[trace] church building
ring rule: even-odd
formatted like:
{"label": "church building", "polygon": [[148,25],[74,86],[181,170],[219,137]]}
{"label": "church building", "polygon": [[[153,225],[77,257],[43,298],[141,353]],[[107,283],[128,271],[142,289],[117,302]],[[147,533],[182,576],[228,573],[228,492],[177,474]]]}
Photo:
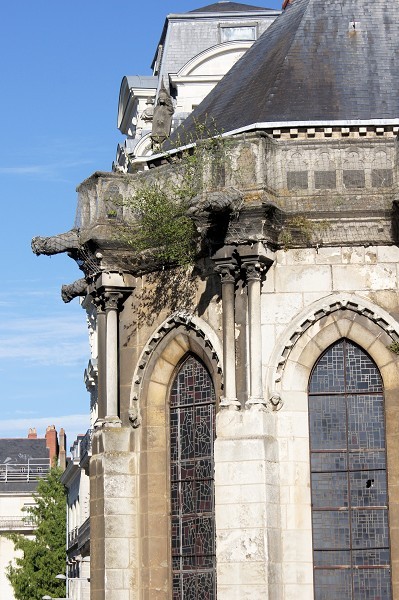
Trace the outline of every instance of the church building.
{"label": "church building", "polygon": [[[118,122],[128,141],[118,152],[112,173],[96,172],[78,187],[78,221],[69,232],[48,238],[34,238],[32,245],[37,254],[69,253],[84,273],[78,281],[63,288],[64,300],[80,295],[91,327],[93,432],[90,465],[90,593],[93,600],[399,600],[399,250],[398,246],[399,4],[390,0],[285,0],[282,11],[199,103],[190,97],[207,79],[197,70],[195,86],[187,64],[141,82],[149,99],[144,120],[134,121],[140,81],[122,81]],[[180,263],[159,247],[138,247],[137,239],[145,229],[143,199],[181,201],[193,226],[196,252],[192,261]],[[228,30],[255,26],[257,8],[224,1],[191,14],[225,13],[217,44],[231,43]],[[238,8],[254,15],[228,26]],[[158,221],[169,223],[160,207]]]}

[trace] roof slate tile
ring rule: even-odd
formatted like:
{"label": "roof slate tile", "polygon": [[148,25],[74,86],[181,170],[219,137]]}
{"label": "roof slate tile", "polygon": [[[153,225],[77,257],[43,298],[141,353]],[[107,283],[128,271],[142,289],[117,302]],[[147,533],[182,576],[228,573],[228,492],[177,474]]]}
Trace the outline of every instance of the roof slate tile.
{"label": "roof slate tile", "polygon": [[196,121],[202,121],[211,116],[218,130],[226,132],[264,122],[276,122],[391,119],[399,118],[399,70],[397,66],[399,54],[399,37],[397,26],[399,19],[399,3],[388,0],[329,0],[325,2],[318,0],[295,0],[275,21],[270,27],[225,76],[214,89],[185,121],[182,137],[194,129]]}

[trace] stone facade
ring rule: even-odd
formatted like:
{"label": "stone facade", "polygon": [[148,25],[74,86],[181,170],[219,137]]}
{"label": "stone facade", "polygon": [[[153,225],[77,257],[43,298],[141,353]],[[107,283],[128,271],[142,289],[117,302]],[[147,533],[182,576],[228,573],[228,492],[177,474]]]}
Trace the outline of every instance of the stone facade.
{"label": "stone facade", "polygon": [[[354,127],[350,139],[336,135],[327,148],[337,173],[336,181],[342,181],[342,157],[368,151],[367,173],[382,152],[391,166],[390,185],[373,187],[371,179],[362,187],[334,191],[289,189],[285,184],[291,163],[284,156],[295,147],[299,153],[308,139],[276,139],[276,133],[237,137],[228,157],[236,166],[227,173],[221,192],[239,188],[242,202],[239,215],[230,221],[224,244],[210,259],[201,259],[190,302],[183,302],[178,283],[144,272],[139,262],[132,271],[128,249],[114,241],[118,225],[108,208],[110,193],[127,198],[144,175],[97,174],[80,186],[79,202],[81,253],[90,251],[98,270],[88,275],[86,306],[100,306],[105,320],[97,319],[98,369],[106,372],[105,389],[98,388],[98,410],[90,469],[91,491],[91,598],[169,598],[171,593],[168,397],[175,372],[188,353],[197,356],[210,372],[219,401],[215,447],[215,505],[218,598],[308,599],[312,595],[313,574],[309,447],[308,382],[315,362],[330,345],[343,338],[354,341],[370,355],[382,375],[385,393],[393,594],[397,594],[396,539],[399,498],[396,494],[396,397],[399,380],[397,355],[387,347],[399,338],[398,309],[398,249],[394,242],[395,215],[392,211],[397,144],[391,127],[382,135],[371,132],[362,140]],[[169,177],[174,165],[158,166],[157,178]],[[160,285],[177,286],[171,296],[159,296]],[[306,207],[306,221],[294,221],[298,216],[298,206]],[[325,136],[320,136],[319,157],[326,147]],[[334,194],[344,195],[344,206],[335,201]],[[120,206],[118,220],[129,218]],[[316,156],[316,144],[313,140],[311,152]],[[214,187],[204,196],[213,197]]]}
{"label": "stone facade", "polygon": [[[93,600],[177,599],[276,600],[399,598],[399,495],[397,482],[399,301],[397,228],[398,128],[397,118],[379,120],[378,115],[365,121],[261,122],[227,136],[227,148],[218,164],[205,156],[199,188],[188,211],[200,233],[202,246],[194,267],[188,271],[157,263],[151,255],[134,253],[121,232],[138,225],[127,201],[154,180],[161,191],[171,181],[178,182],[183,149],[146,158],[146,168],[138,174],[96,173],[79,186],[77,238],[66,248],[85,270],[85,306],[94,318],[98,377],[94,379],[97,407],[90,464],[91,596]],[[210,585],[205,566],[188,569],[196,584],[194,592],[182,566],[190,551],[176,552],[176,538],[191,535],[183,514],[179,536],[174,529],[176,502],[181,511],[183,491],[195,476],[182,477],[176,501],[172,452],[182,446],[183,428],[173,420],[172,397],[187,357],[193,357],[209,373],[217,401],[215,435],[201,421],[203,444],[213,442],[214,538],[195,532],[195,544],[203,549],[194,558],[202,562],[206,540],[215,540],[215,575]],[[378,488],[382,501],[374,503],[374,466],[344,470],[348,480],[353,476],[359,484],[358,496],[334,506],[322,505],[326,519],[353,513],[344,548],[324,538],[319,542],[314,509],[321,493],[328,502],[328,492],[315,484],[314,435],[328,438],[323,452],[349,453],[350,444],[361,438],[367,456],[370,432],[377,432],[379,457],[386,449],[387,493]],[[384,410],[379,417],[360,408],[354,411],[361,421],[349,437],[348,413],[341,423],[332,409],[312,417],[311,381],[321,359],[339,344],[351,346],[367,365],[360,374],[361,403],[373,395],[366,371],[375,373]],[[314,0],[296,0],[281,29],[298,26],[294,18]],[[48,253],[60,251],[60,238],[35,242],[35,249],[45,246]],[[345,421],[345,448],[335,446],[333,437]],[[377,531],[371,520],[386,514],[389,507],[389,524]],[[373,551],[386,553],[381,563],[371,564],[370,539]],[[338,374],[330,367],[324,378],[334,388]],[[327,566],[319,563],[336,550],[352,556],[328,559]],[[338,472],[323,479],[331,490],[340,476]],[[357,514],[365,519],[363,532],[355,534]],[[362,564],[354,563],[359,548],[366,553]],[[188,437],[199,428],[192,422],[185,430]],[[205,527],[203,505],[195,517]],[[326,568],[330,588],[320,581]],[[332,406],[338,394],[325,392]],[[347,535],[346,528],[336,527],[337,535]],[[351,502],[364,502],[353,509]]]}
{"label": "stone facade", "polygon": [[71,447],[71,458],[68,462],[66,469],[62,475],[61,480],[67,490],[67,542],[66,546],[67,552],[67,585],[66,596],[72,600],[89,600],[90,596],[90,494],[89,465],[91,454],[91,438],[92,430],[90,429],[85,435],[78,436]]}

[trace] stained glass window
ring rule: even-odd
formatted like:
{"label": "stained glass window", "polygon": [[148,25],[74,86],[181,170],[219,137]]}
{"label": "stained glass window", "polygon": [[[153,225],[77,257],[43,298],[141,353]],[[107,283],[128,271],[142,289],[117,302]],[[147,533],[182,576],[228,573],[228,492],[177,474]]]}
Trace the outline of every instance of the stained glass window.
{"label": "stained glass window", "polygon": [[215,393],[210,375],[199,361],[190,356],[182,365],[174,381],[170,399],[171,505],[172,560],[173,582],[173,600],[212,600],[216,599],[215,582],[215,530],[214,507],[214,466],[213,451],[215,432]]}
{"label": "stained glass window", "polygon": [[385,435],[384,401],[382,381],[379,371],[369,356],[357,346],[344,338],[332,346],[320,357],[313,370],[309,385],[309,406],[314,573],[315,600],[391,600],[391,589]]}

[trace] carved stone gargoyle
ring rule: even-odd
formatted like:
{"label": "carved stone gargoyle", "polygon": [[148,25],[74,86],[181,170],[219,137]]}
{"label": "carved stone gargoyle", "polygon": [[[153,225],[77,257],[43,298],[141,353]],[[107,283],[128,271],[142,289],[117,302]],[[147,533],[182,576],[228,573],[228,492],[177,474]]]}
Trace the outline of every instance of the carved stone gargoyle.
{"label": "carved stone gargoyle", "polygon": [[80,246],[78,231],[74,229],[67,232],[53,236],[47,237],[42,237],[38,236],[33,238],[31,243],[32,251],[37,255],[53,255],[65,252],[71,252],[78,249]]}

